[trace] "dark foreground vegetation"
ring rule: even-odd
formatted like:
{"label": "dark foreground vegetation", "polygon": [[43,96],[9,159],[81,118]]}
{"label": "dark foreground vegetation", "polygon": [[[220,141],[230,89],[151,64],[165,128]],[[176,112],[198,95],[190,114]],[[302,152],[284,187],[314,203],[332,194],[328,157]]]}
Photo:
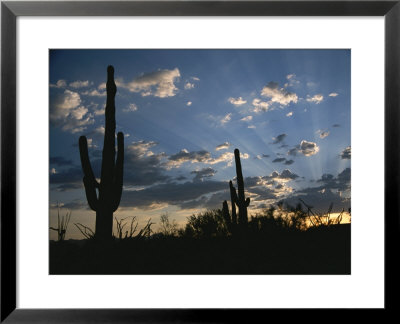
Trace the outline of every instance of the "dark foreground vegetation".
{"label": "dark foreground vegetation", "polygon": [[304,212],[299,211],[276,216],[276,211],[269,209],[264,214],[251,217],[246,227],[237,228],[232,232],[228,230],[221,210],[209,211],[189,218],[185,228],[179,229],[165,217],[161,219],[162,226],[159,232],[153,233],[150,225],[136,235],[131,234],[129,222],[125,228],[120,221],[114,238],[111,242],[101,243],[92,238],[81,240],[50,241],[50,274],[350,274],[350,224],[339,224],[339,222],[321,218],[314,218],[315,227],[303,228],[309,221]]}

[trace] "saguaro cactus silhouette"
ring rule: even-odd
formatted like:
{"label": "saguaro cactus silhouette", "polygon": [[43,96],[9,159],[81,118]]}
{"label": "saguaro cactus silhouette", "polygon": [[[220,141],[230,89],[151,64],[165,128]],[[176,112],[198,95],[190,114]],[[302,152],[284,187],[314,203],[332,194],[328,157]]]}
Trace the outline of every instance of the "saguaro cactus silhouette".
{"label": "saguaro cactus silhouette", "polygon": [[234,224],[232,221],[231,216],[229,213],[228,204],[226,200],[224,201],[223,202],[222,215],[224,219],[225,223],[227,227],[228,231],[232,233],[232,229],[234,225]]}
{"label": "saguaro cactus silhouette", "polygon": [[238,223],[237,220],[236,207],[235,200],[236,190],[233,185],[231,180],[230,183],[229,181],[231,201],[232,211],[230,214],[229,210],[227,200],[223,201],[223,203],[222,214],[227,227],[228,231],[233,234],[235,231]]}
{"label": "saguaro cactus silhouette", "polygon": [[84,174],[83,180],[87,199],[90,208],[96,212],[96,219],[95,238],[104,241],[112,238],[113,212],[118,208],[121,198],[123,182],[124,143],[123,133],[119,132],[117,136],[118,150],[117,157],[115,161],[115,130],[116,126],[115,115],[115,95],[117,90],[114,80],[114,70],[113,66],[108,66],[107,71],[107,82],[106,86],[107,94],[107,98],[105,110],[105,131],[102,158],[101,174],[100,183],[95,178],[88,155],[87,139],[84,135],[79,138],[79,146],[82,169]]}
{"label": "saguaro cactus silhouette", "polygon": [[235,203],[238,207],[239,211],[238,223],[242,226],[247,224],[248,220],[247,212],[247,208],[250,202],[250,198],[245,199],[244,188],[244,184],[241,165],[240,158],[240,153],[238,149],[235,149],[234,153],[235,157],[236,170],[238,190],[236,194],[236,190],[233,186],[231,181],[230,183],[231,193],[231,198]]}

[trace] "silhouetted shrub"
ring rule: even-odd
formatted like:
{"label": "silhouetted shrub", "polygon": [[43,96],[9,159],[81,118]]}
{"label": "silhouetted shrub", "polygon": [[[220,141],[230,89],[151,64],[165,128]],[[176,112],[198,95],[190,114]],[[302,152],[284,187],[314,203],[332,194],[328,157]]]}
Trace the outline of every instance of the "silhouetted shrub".
{"label": "silhouetted shrub", "polygon": [[227,236],[228,234],[225,224],[223,216],[221,210],[207,210],[205,212],[190,216],[185,227],[183,231],[179,231],[181,235],[186,237],[205,238]]}
{"label": "silhouetted shrub", "polygon": [[169,237],[174,237],[178,236],[179,232],[178,225],[174,219],[170,221],[168,213],[167,213],[160,215],[160,228],[157,234],[161,234],[162,236]]}

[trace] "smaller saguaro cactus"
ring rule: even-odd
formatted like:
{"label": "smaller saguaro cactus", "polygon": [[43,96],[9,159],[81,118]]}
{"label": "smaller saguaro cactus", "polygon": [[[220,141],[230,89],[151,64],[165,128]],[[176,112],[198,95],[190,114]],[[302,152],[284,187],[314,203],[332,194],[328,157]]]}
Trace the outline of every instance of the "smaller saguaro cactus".
{"label": "smaller saguaro cactus", "polygon": [[227,200],[223,201],[222,215],[226,225],[229,232],[232,232],[232,229],[234,225],[232,218],[231,220],[231,215],[229,214],[229,210]]}
{"label": "smaller saguaro cactus", "polygon": [[236,173],[238,189],[236,190],[230,182],[231,194],[232,199],[238,207],[239,211],[238,221],[239,225],[244,226],[248,223],[248,219],[247,208],[250,203],[250,198],[245,199],[244,186],[241,163],[240,160],[240,153],[238,149],[235,149],[234,154],[235,155]]}

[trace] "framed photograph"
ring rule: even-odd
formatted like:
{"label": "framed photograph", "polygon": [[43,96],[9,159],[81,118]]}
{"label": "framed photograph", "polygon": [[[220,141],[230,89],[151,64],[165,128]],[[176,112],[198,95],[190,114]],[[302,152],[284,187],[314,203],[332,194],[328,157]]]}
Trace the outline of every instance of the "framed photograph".
{"label": "framed photograph", "polygon": [[391,261],[398,245],[398,146],[399,22],[400,6],[397,1],[221,1],[33,2],[4,1],[1,7],[1,88],[2,187],[1,210],[1,320],[8,322],[182,322],[230,322],[241,316],[252,317],[273,309],[392,309],[394,302],[390,297],[398,282]]}

